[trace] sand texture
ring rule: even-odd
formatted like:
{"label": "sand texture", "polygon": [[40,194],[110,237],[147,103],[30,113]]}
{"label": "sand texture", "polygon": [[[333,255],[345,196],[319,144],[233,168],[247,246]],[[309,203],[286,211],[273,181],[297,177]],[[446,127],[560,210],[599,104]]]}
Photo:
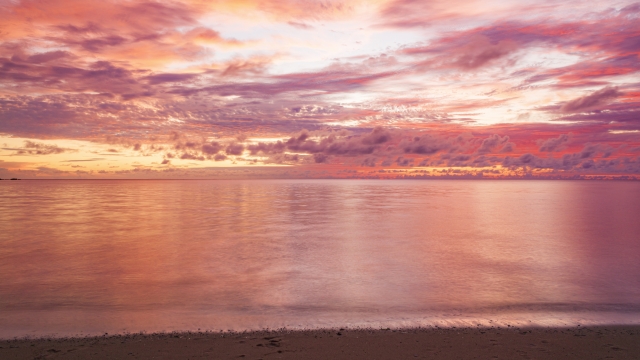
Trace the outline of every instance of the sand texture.
{"label": "sand texture", "polygon": [[52,339],[25,339],[0,341],[0,359],[11,359],[497,359],[640,359],[640,326],[607,326],[609,327],[545,328],[473,328],[370,330],[342,330],[287,331],[239,333],[200,333],[136,334],[82,338]]}

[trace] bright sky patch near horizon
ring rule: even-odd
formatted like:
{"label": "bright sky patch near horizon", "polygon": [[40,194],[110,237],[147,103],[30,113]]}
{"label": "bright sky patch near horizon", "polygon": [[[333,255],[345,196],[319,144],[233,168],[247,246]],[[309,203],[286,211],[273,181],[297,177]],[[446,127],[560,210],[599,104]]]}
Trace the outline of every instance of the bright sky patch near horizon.
{"label": "bright sky patch near horizon", "polygon": [[0,2],[0,178],[138,178],[337,177],[341,178],[452,177],[634,178],[640,177],[640,2],[400,0],[360,1],[197,1],[6,1]]}

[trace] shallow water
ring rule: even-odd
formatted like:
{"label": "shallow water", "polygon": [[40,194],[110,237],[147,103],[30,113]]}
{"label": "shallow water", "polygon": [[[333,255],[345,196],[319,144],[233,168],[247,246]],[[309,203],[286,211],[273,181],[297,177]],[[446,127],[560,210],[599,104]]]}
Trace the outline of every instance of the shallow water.
{"label": "shallow water", "polygon": [[640,324],[640,182],[572,181],[505,181],[299,180],[247,181],[145,180],[83,181],[0,181],[0,337],[192,330],[237,330],[271,328],[370,327],[443,325],[510,324],[527,325]]}

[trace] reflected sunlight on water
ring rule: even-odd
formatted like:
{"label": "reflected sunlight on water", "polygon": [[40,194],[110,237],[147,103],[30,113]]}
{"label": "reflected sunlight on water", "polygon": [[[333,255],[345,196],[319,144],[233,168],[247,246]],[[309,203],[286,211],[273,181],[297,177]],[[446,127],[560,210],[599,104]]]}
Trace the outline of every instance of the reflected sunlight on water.
{"label": "reflected sunlight on water", "polygon": [[389,181],[359,180],[187,181],[134,180],[130,181],[43,181],[0,182],[0,336],[153,331],[324,327],[329,326],[397,326],[505,323],[552,325],[571,323],[640,323],[640,182],[554,181]]}

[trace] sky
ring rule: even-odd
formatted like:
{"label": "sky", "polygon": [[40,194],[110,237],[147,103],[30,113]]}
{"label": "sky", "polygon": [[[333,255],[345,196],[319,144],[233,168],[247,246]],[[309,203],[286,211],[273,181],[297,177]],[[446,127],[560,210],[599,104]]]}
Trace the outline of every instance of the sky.
{"label": "sky", "polygon": [[0,178],[523,178],[640,179],[640,3],[622,1],[372,0],[368,1],[252,0],[222,1],[0,0]]}

